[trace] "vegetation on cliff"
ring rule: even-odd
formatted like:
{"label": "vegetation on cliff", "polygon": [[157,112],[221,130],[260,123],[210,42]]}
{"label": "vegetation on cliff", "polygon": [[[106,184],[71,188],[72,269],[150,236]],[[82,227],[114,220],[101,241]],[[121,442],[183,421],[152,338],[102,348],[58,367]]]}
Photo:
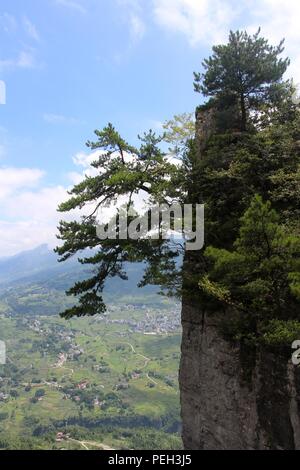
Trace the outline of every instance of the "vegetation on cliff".
{"label": "vegetation on cliff", "polygon": [[[73,188],[68,201],[59,207],[62,212],[92,206],[92,210],[79,221],[61,222],[59,229],[63,245],[56,250],[63,261],[82,249],[93,248],[92,255],[81,260],[83,264],[91,264],[94,268],[94,277],[77,283],[68,293],[79,297],[79,304],[63,313],[64,318],[101,313],[105,308],[101,294],[106,278],[114,277],[126,278],[124,263],[130,261],[146,261],[146,271],[141,284],[151,283],[160,285],[171,294],[182,294],[182,285],[190,297],[197,298],[204,313],[219,311],[229,338],[236,340],[280,342],[292,339],[291,330],[299,331],[298,315],[300,283],[299,241],[300,115],[293,83],[283,78],[289,64],[289,59],[280,57],[284,50],[283,41],[276,47],[271,46],[258,32],[252,36],[244,32],[230,33],[228,44],[214,47],[212,56],[204,61],[204,73],[195,73],[195,89],[210,99],[196,111],[203,121],[209,115],[210,132],[203,136],[197,128],[196,140],[193,135],[194,125],[188,115],[178,116],[166,124],[166,134],[159,138],[151,131],[143,136],[138,149],[128,144],[110,124],[101,131],[95,131],[97,141],[86,144],[93,150],[100,150],[98,159],[92,165],[96,173]],[[175,257],[185,253],[180,244],[173,245],[161,239],[122,240],[117,234],[114,240],[100,240],[96,233],[96,217],[98,209],[112,203],[120,196],[126,197],[125,207],[134,209],[134,196],[143,190],[152,204],[192,203],[205,204],[205,228],[206,248],[197,253],[186,253],[183,268],[179,268]],[[161,149],[164,142],[172,146],[173,160]],[[176,164],[174,156],[180,157],[180,165]]]}
{"label": "vegetation on cliff", "polygon": [[[224,312],[223,327],[230,339],[255,343],[280,344],[289,343],[299,335],[300,242],[299,233],[299,171],[300,165],[299,142],[299,109],[294,98],[295,90],[292,82],[282,79],[290,61],[277,58],[283,51],[283,42],[275,49],[257,33],[251,38],[245,33],[231,33],[228,45],[215,47],[213,56],[204,62],[206,73],[201,76],[196,73],[196,85],[204,94],[212,96],[208,104],[215,109],[215,131],[202,152],[198,178],[201,196],[206,205],[206,234],[207,246],[204,252],[204,265],[199,284],[203,294],[201,302],[205,311]],[[232,129],[228,128],[228,122],[223,125],[219,115],[231,116]]]}

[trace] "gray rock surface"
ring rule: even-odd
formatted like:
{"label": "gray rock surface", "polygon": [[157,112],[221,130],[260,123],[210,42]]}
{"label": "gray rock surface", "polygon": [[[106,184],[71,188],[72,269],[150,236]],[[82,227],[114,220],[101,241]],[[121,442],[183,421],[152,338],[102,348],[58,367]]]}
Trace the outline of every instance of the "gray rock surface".
{"label": "gray rock surface", "polygon": [[[240,347],[235,347],[223,339],[218,326],[219,315],[205,316],[201,311],[201,305],[191,298],[191,292],[183,295],[182,321],[183,331],[180,376],[181,403],[183,427],[182,435],[185,449],[300,449],[300,368],[296,368],[287,359],[268,352],[256,351],[254,365],[250,371],[250,380],[245,380],[244,369]],[[196,130],[199,159],[214,126],[214,115],[212,110],[202,112],[198,110],[196,114]],[[194,255],[186,255],[185,270],[188,278],[191,272],[198,273],[202,262]]]}

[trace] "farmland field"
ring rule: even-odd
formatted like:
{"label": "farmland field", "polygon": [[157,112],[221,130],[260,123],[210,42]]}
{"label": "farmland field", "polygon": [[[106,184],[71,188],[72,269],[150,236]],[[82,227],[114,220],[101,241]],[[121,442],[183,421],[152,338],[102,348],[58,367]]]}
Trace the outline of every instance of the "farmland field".
{"label": "farmland field", "polygon": [[130,449],[181,449],[178,383],[178,371],[180,352],[179,306],[167,302],[159,306],[120,304],[115,302],[105,316],[64,321],[55,315],[10,314],[5,303],[0,304],[0,339],[5,341],[7,350],[7,363],[0,366],[0,448],[47,449],[93,449],[97,448]]}

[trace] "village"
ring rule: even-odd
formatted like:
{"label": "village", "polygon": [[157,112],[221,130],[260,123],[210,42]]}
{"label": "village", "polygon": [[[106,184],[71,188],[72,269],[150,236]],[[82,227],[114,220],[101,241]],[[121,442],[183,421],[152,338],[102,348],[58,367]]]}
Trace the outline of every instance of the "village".
{"label": "village", "polygon": [[127,304],[122,307],[122,310],[132,311],[134,318],[125,316],[125,318],[115,318],[119,312],[118,308],[113,306],[109,308],[106,314],[98,317],[96,321],[104,321],[107,325],[114,324],[125,325],[129,327],[130,332],[135,333],[141,333],[147,335],[163,335],[178,331],[181,325],[180,320],[180,309],[179,305],[175,305],[170,309],[164,311],[162,310],[158,311],[153,309],[148,306],[144,305],[139,306]]}
{"label": "village", "polygon": [[[95,388],[90,379],[83,376],[81,380],[73,380],[74,372],[89,360],[92,372],[99,373],[103,377],[110,377],[112,372],[109,363],[101,360],[97,363],[94,356],[89,355],[84,346],[77,342],[79,334],[96,339],[97,335],[92,329],[89,333],[84,326],[78,327],[76,321],[71,324],[67,322],[48,321],[53,317],[47,317],[40,315],[25,315],[14,320],[22,330],[34,333],[30,351],[32,353],[36,352],[49,364],[48,368],[39,379],[23,380],[19,383],[26,390],[45,388],[60,391],[62,400],[69,400],[79,405],[84,404],[89,407],[94,408],[106,409],[108,405]],[[128,347],[132,355],[140,361],[140,366],[133,369],[110,380],[112,389],[116,392],[126,391],[130,386],[131,381],[146,380],[147,387],[152,388],[158,385],[157,379],[167,386],[172,386],[172,379],[163,375],[159,376],[145,370],[151,358],[138,353],[126,337],[135,334],[152,337],[166,337],[180,331],[180,317],[179,306],[174,304],[171,308],[160,309],[147,306],[126,304],[121,308],[117,305],[111,305],[105,314],[94,317],[92,321],[99,328],[102,323],[109,332],[112,325],[119,328],[114,329],[115,340],[111,339],[111,343],[114,349],[122,356]],[[4,376],[0,378],[0,402],[7,402],[13,399],[14,389],[9,386],[10,380]],[[46,398],[44,394],[33,395],[32,403],[41,402]],[[31,374],[35,375],[35,366],[31,363],[24,369]],[[65,378],[62,382],[55,377],[55,371],[61,370]],[[103,390],[105,386],[100,383],[98,389]],[[124,338],[121,343],[117,338]],[[11,318],[9,314],[4,318]],[[53,376],[49,377],[51,370]],[[65,385],[66,379],[69,385]]]}

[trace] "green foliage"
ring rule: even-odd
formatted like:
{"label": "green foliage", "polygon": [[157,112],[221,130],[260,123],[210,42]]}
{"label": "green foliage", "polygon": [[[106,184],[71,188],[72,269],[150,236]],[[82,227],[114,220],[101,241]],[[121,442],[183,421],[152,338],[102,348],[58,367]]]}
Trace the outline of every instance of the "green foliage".
{"label": "green foliage", "polygon": [[[89,214],[83,216],[80,221],[60,222],[58,238],[65,242],[55,250],[60,256],[60,261],[65,261],[74,254],[83,250],[93,249],[91,255],[79,260],[83,264],[94,266],[94,275],[88,279],[76,283],[66,294],[77,297],[79,301],[75,306],[68,309],[63,313],[64,318],[102,313],[106,308],[101,294],[106,280],[111,277],[128,278],[124,269],[124,262],[149,261],[152,266],[156,264],[155,272],[160,273],[160,279],[167,270],[175,270],[175,265],[172,259],[178,255],[178,249],[169,249],[165,240],[152,241],[148,239],[135,241],[119,239],[119,228],[115,239],[99,240],[96,231],[97,220],[96,215],[103,207],[112,206],[121,195],[127,199],[125,208],[134,212],[133,196],[141,191],[145,192],[153,203],[166,203],[169,197],[177,198],[180,193],[179,189],[170,182],[179,172],[178,166],[170,163],[164,153],[160,150],[159,145],[162,139],[158,137],[151,131],[140,138],[141,144],[139,150],[129,145],[119,134],[110,123],[101,131],[95,131],[98,141],[86,143],[92,150],[99,149],[100,153],[98,158],[92,165],[96,172],[96,176],[87,177],[70,191],[70,199],[59,207],[60,212],[67,212],[76,208],[87,210],[88,206],[92,207]],[[151,267],[145,275],[145,279],[151,283],[154,273]],[[168,258],[168,264],[163,262]]]}
{"label": "green foliage", "polygon": [[172,450],[177,450],[182,448],[182,444],[181,440],[179,436],[171,435],[169,436],[159,431],[151,431],[143,429],[139,429],[138,432],[128,432],[129,436],[130,448],[137,449],[152,450],[150,449],[163,450],[167,449]]}
{"label": "green foliage", "polygon": [[300,336],[300,322],[295,320],[281,321],[283,320],[274,319],[269,322],[268,325],[262,328],[262,335],[260,339],[261,343],[269,346],[282,347],[288,346],[290,353],[290,347],[294,340],[298,340]]}
{"label": "green foliage", "polygon": [[45,390],[43,389],[40,389],[36,390],[35,394],[35,398],[40,398],[45,396]]}
{"label": "green foliage", "polygon": [[167,143],[171,144],[170,151],[173,155],[178,156],[182,155],[182,154],[186,148],[188,142],[194,139],[195,133],[195,121],[192,113],[182,113],[184,114],[175,115],[172,119],[167,121],[163,124],[163,128],[165,132],[164,139]]}
{"label": "green foliage", "polygon": [[[300,197],[299,193],[300,137],[299,133],[300,129],[299,109],[289,100],[283,108],[279,107],[276,114],[267,127],[253,129],[249,132],[236,132],[235,128],[229,129],[216,129],[201,151],[201,159],[196,151],[192,175],[189,182],[189,193],[194,201],[205,203],[205,234],[206,244],[218,248],[231,249],[234,242],[238,235],[240,218],[248,207],[254,195],[259,194],[266,200],[270,200],[273,206],[278,212],[281,222],[296,231],[299,224],[299,217]],[[218,115],[220,111],[214,111]]]}
{"label": "green foliage", "polygon": [[203,61],[204,74],[195,73],[195,90],[206,96],[213,97],[220,107],[238,106],[240,113],[240,120],[241,130],[246,130],[250,112],[259,110],[268,103],[272,106],[281,99],[284,88],[282,84],[282,77],[289,64],[289,59],[284,59],[279,58],[284,49],[283,44],[283,39],[277,47],[270,46],[266,39],[260,36],[260,28],[257,33],[252,36],[243,31],[230,32],[228,44],[213,46],[213,55]]}
{"label": "green foliage", "polygon": [[[281,226],[278,214],[272,209],[269,200],[265,204],[257,194],[252,200],[250,206],[241,219],[241,225],[238,239],[234,242],[232,251],[213,247],[209,247],[205,250],[205,254],[210,264],[209,274],[202,277],[199,285],[207,295],[212,297],[222,304],[239,311],[243,319],[244,324],[242,331],[247,324],[247,334],[261,336],[260,327],[275,319],[282,322],[299,317],[299,303],[297,297],[299,290],[300,256],[300,237],[296,234],[288,232],[286,227]],[[234,335],[237,340],[236,330]]]}

